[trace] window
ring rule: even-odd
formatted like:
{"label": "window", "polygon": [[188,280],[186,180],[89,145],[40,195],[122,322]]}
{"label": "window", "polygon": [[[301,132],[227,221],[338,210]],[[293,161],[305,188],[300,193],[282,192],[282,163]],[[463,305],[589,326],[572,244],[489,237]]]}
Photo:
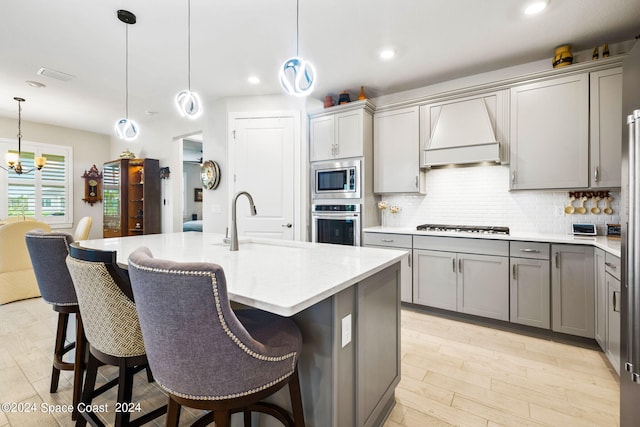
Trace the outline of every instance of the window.
{"label": "window", "polygon": [[[0,170],[0,218],[19,216],[28,216],[49,224],[53,227],[71,227],[73,222],[73,182],[71,175],[73,161],[71,147],[37,143],[22,142],[21,160],[24,170],[31,170],[34,166],[34,158],[38,156],[46,157],[47,161],[43,169],[39,171],[35,170],[29,173],[18,175],[11,171]],[[0,153],[17,152],[16,141],[0,140]]]}

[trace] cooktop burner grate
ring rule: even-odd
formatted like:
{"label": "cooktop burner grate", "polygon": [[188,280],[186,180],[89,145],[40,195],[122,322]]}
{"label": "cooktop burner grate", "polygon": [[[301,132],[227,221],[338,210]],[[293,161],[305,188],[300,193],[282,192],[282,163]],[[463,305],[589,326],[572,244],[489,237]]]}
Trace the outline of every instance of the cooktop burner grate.
{"label": "cooktop burner grate", "polygon": [[496,234],[509,235],[509,228],[500,226],[474,226],[454,225],[432,224],[425,224],[417,226],[417,231],[432,231],[455,232],[489,234]]}

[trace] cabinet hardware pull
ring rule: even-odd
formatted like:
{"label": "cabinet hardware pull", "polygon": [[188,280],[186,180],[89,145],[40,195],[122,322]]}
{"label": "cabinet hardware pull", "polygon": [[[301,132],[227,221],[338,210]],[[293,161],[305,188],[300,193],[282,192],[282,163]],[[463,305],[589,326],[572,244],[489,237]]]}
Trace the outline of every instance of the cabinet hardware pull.
{"label": "cabinet hardware pull", "polygon": [[535,249],[531,249],[525,248],[524,249],[520,249],[521,252],[530,253],[540,253],[540,251]]}
{"label": "cabinet hardware pull", "polygon": [[394,242],[394,239],[383,239],[385,238],[381,239],[382,242]]}
{"label": "cabinet hardware pull", "polygon": [[335,155],[338,156],[339,154],[339,144],[335,144]]}
{"label": "cabinet hardware pull", "polygon": [[599,167],[597,166],[595,166],[594,171],[594,181],[597,183],[599,180]]}
{"label": "cabinet hardware pull", "polygon": [[452,258],[452,270],[455,274],[456,270],[456,259],[454,258]]}
{"label": "cabinet hardware pull", "polygon": [[605,262],[605,265],[610,268],[615,269],[617,269],[617,266],[614,264],[609,262]]}
{"label": "cabinet hardware pull", "polygon": [[416,176],[415,179],[415,187],[418,188],[419,188],[419,176]]}
{"label": "cabinet hardware pull", "polygon": [[411,268],[412,266],[412,255],[410,252],[408,255],[408,267]]}
{"label": "cabinet hardware pull", "polygon": [[516,179],[516,175],[515,171],[513,171],[511,176],[511,180],[512,184],[515,184]]}
{"label": "cabinet hardware pull", "polygon": [[619,309],[617,307],[617,298],[616,294],[618,293],[617,291],[613,291],[613,311],[615,312],[619,312]]}
{"label": "cabinet hardware pull", "polygon": [[513,264],[512,269],[512,275],[514,280],[517,280],[516,273],[516,264]]}
{"label": "cabinet hardware pull", "polygon": [[463,261],[461,257],[458,261],[458,265],[459,273],[463,273],[462,272]]}
{"label": "cabinet hardware pull", "polygon": [[555,255],[555,260],[556,268],[559,268],[560,267],[559,262],[559,252],[556,252]]}

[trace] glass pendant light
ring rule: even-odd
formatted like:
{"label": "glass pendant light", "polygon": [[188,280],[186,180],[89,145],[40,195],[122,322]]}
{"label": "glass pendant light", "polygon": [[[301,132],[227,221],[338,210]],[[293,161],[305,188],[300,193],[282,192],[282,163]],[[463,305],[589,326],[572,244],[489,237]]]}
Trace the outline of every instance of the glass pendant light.
{"label": "glass pendant light", "polygon": [[188,0],[188,89],[182,91],[177,94],[175,100],[178,110],[182,116],[193,120],[199,117],[203,113],[202,104],[197,93],[191,91],[191,21],[191,0]]}
{"label": "glass pendant light", "polygon": [[307,96],[312,92],[314,87],[316,74],[314,66],[308,61],[299,56],[299,0],[296,0],[296,56],[287,59],[282,65],[279,72],[280,81],[283,88],[287,94],[297,96]]}
{"label": "glass pendant light", "polygon": [[126,24],[126,49],[125,72],[126,111],[126,116],[116,121],[115,128],[116,137],[126,141],[132,141],[138,137],[139,133],[139,128],[137,124],[134,120],[129,119],[128,98],[128,26],[136,23],[136,16],[131,12],[124,10],[118,10],[117,15],[119,20]]}

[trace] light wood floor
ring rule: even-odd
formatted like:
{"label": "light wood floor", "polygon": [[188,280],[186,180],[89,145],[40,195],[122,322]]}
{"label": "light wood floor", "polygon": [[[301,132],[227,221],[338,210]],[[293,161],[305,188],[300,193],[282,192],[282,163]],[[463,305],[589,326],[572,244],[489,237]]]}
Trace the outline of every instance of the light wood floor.
{"label": "light wood floor", "polygon": [[[619,387],[617,377],[605,361],[603,354],[598,351],[438,317],[406,309],[402,310],[402,379],[396,393],[397,403],[384,427],[463,426],[607,426],[619,425]],[[58,393],[50,394],[51,357],[56,315],[40,298],[0,306],[0,402],[27,402],[36,404],[37,412],[25,414],[0,412],[0,426],[73,426],[69,414],[60,413],[46,414],[41,409],[41,404],[66,404],[71,402],[72,372],[63,372]],[[158,387],[145,381],[143,372],[136,379],[133,401],[142,401],[142,411],[149,411],[165,402],[165,397]],[[199,412],[183,409],[180,425],[189,425]],[[95,400],[97,404],[115,401],[115,391],[109,395]],[[104,377],[113,378],[116,370],[101,368]],[[154,424],[160,426],[165,421],[162,417]],[[112,413],[106,417],[108,422],[113,420]]]}

